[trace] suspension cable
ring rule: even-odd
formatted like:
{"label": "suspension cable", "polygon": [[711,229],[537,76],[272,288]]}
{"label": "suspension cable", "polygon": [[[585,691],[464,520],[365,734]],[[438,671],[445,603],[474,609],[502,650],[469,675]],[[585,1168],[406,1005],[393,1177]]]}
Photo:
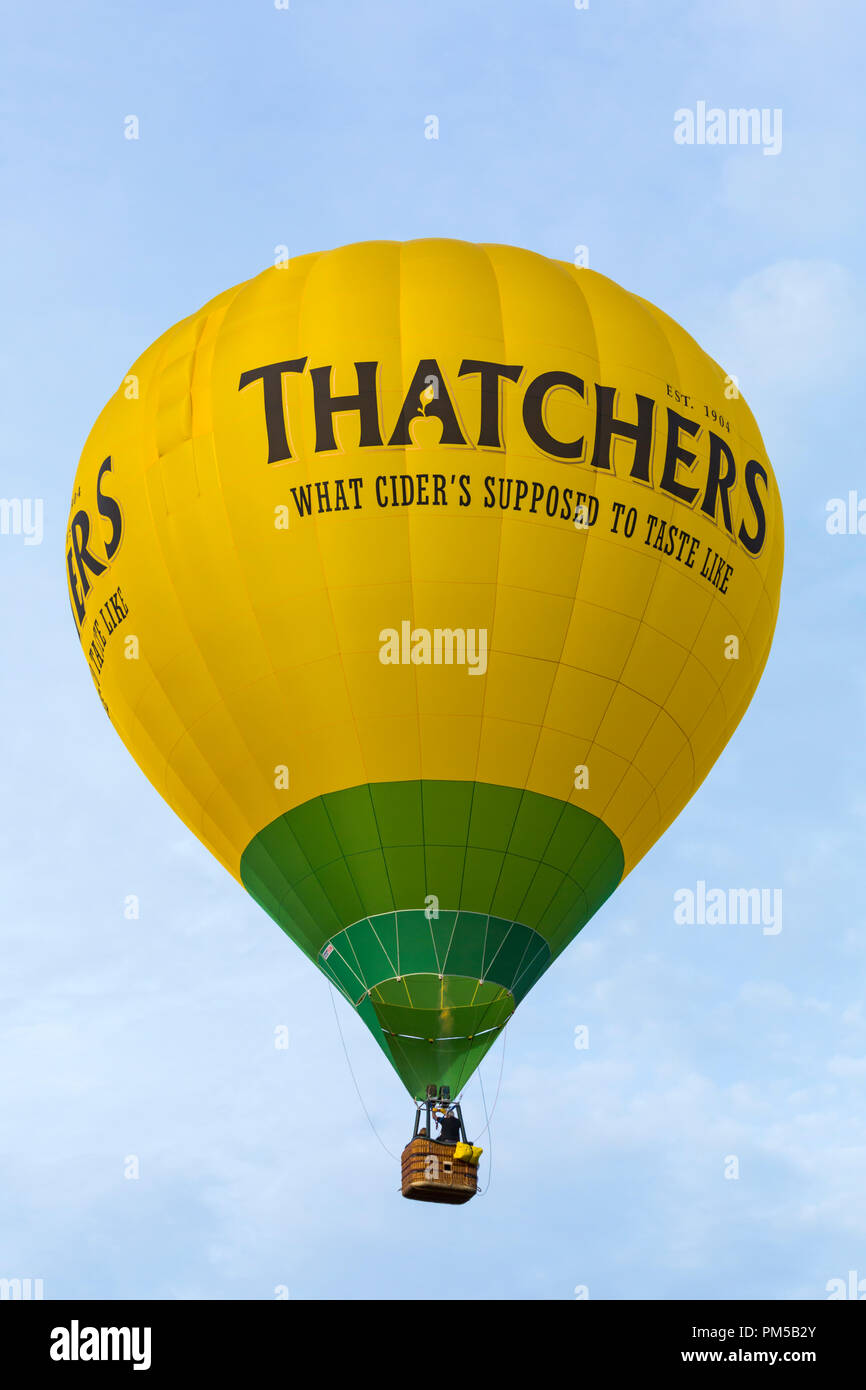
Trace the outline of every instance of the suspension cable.
{"label": "suspension cable", "polygon": [[350,1060],[334,998],[335,992],[333,985],[328,981],[332,1006],[347,1065],[360,1103],[371,1130],[386,1153],[395,1161],[399,1161],[398,1156],[392,1153],[379,1134],[368,1112]]}
{"label": "suspension cable", "polygon": [[[503,1075],[505,1053],[507,1025],[503,1029],[503,1039],[498,1080],[494,1103],[487,1123],[477,1137],[480,1139],[486,1131],[493,1117],[499,1097]],[[481,1071],[479,1067],[479,1081],[481,1081]],[[482,1085],[482,1098],[483,1096],[483,1083]]]}
{"label": "suspension cable", "polygon": [[[504,1067],[505,1047],[505,1027],[503,1033],[503,1042],[497,1087],[493,1106],[489,1114],[488,1113],[481,1068],[478,1069],[478,1075],[486,1121],[484,1128],[477,1137],[480,1139],[489,1130],[499,1097]],[[490,1130],[488,1147],[488,1178],[484,1189],[478,1189],[478,1195],[486,1195],[490,1190],[492,1179],[493,1136]]]}

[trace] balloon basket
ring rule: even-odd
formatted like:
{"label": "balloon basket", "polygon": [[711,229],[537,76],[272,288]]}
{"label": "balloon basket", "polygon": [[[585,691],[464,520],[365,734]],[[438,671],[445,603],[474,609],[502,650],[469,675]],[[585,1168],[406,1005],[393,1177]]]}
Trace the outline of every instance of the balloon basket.
{"label": "balloon basket", "polygon": [[415,1137],[404,1148],[401,1161],[402,1177],[402,1195],[411,1200],[457,1205],[469,1201],[477,1192],[477,1165],[455,1157],[455,1145],[445,1144],[423,1137]]}

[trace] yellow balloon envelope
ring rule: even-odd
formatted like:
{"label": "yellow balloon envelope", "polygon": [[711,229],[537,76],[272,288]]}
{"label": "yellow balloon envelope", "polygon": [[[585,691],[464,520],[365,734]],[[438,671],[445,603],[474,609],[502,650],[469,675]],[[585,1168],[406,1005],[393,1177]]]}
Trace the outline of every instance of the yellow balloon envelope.
{"label": "yellow balloon envelope", "polygon": [[597,273],[507,246],[424,240],[366,243],[295,259],[226,292],[164,334],[132,367],[94,426],[79,462],[67,535],[68,590],[83,649],[108,716],[143,771],[179,816],[357,1009],[413,1096],[434,1084],[460,1089],[528,991],[671,822],[706,776],[746,709],[766,661],[776,618],[784,552],[779,492],[754,419],[733,382],[671,318]]}

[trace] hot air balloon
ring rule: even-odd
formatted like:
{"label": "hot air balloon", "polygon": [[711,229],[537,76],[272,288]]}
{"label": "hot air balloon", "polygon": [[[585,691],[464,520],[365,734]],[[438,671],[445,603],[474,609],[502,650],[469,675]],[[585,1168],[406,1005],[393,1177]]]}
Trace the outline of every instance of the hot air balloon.
{"label": "hot air balloon", "polygon": [[713,765],[746,710],[767,659],[778,607],[784,546],[780,494],[756,424],[735,383],[670,317],[598,273],[516,248],[436,239],[357,244],[283,263],[222,294],[161,336],[132,367],[92,428],[77,471],[65,546],[69,596],[82,647],[107,715],[141,769],[179,816],[359,1013],[413,1098],[463,1125],[453,1101],[531,988],[680,812]]}

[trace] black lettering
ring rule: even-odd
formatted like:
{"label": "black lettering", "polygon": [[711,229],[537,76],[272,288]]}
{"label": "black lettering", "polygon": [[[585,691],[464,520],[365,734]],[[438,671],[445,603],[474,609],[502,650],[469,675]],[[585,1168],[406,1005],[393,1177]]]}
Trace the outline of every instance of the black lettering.
{"label": "black lettering", "polygon": [[94,576],[99,576],[107,567],[94,557],[87,548],[90,530],[90,520],[85,510],[79,510],[72,519],[71,526],[72,547],[81,584],[83,597],[86,597],[90,589],[90,583],[85,570],[89,569]]}
{"label": "black lettering", "polygon": [[332,451],[338,449],[333,425],[335,413],[358,412],[360,419],[359,447],[374,447],[382,445],[379,423],[377,388],[378,362],[356,362],[355,366],[359,390],[355,395],[331,396],[331,376],[333,368],[329,366],[311,369],[310,375],[313,382],[316,432],[315,452]]}
{"label": "black lettering", "polygon": [[311,484],[308,483],[297,488],[293,487],[290,489],[296,505],[297,510],[300,516],[310,515],[312,511]]}
{"label": "black lettering", "polygon": [[[442,431],[439,443],[446,445],[465,445],[466,441],[461,431],[455,410],[444,384],[440,369],[435,359],[424,359],[419,362],[389,441],[389,446],[409,447],[412,443],[410,421],[422,414],[425,418],[434,417],[442,421]],[[429,377],[436,378],[438,392],[422,407],[421,394],[427,386]]]}
{"label": "black lettering", "polygon": [[517,383],[523,371],[523,366],[511,366],[478,360],[468,359],[462,362],[458,373],[459,377],[478,374],[480,378],[481,396],[481,408],[478,447],[501,448],[500,431],[501,381],[505,379]]}
{"label": "black lettering", "polygon": [[71,548],[67,551],[66,559],[73,613],[78,627],[82,625],[85,615],[85,606],[83,600],[78,592],[78,580],[73,567],[73,552]]}
{"label": "black lettering", "polygon": [[753,459],[746,463],[744,474],[745,487],[755,515],[756,525],[755,534],[750,536],[745,527],[745,523],[741,522],[738,533],[739,539],[746,550],[753,555],[758,555],[763,547],[766,535],[766,516],[763,501],[757,490],[757,477],[763,480],[765,487],[768,487],[768,474],[759,461]]}
{"label": "black lettering", "polygon": [[[709,435],[709,462],[706,488],[704,498],[701,504],[701,511],[716,521],[717,499],[721,500],[722,513],[725,529],[733,536],[733,525],[729,495],[736,479],[736,463],[732,452],[727,443],[710,430]],[[727,465],[722,474],[722,461]]]}
{"label": "black lettering", "polygon": [[106,559],[110,562],[118,548],[122,537],[123,521],[120,508],[115,499],[102,492],[101,487],[103,477],[106,472],[111,472],[111,459],[109,455],[104,461],[100,467],[97,477],[96,490],[97,507],[101,516],[112,523],[112,534],[105,546]]}
{"label": "black lettering", "polygon": [[692,437],[699,433],[700,425],[696,422],[681,416],[668,407],[668,432],[663,474],[659,487],[681,501],[690,504],[698,494],[698,489],[689,487],[679,482],[676,477],[677,466],[681,464],[691,468],[695,461],[696,455],[682,447],[679,438],[680,429]]}
{"label": "black lettering", "polygon": [[655,402],[650,398],[636,393],[638,419],[636,425],[615,417],[613,413],[616,394],[616,388],[596,385],[596,400],[597,420],[593,454],[590,462],[593,467],[612,470],[611,446],[614,435],[635,441],[635,451],[630,476],[646,483],[651,482],[650,473],[654,411]]}
{"label": "black lettering", "polygon": [[544,422],[544,411],[546,396],[550,390],[560,387],[567,387],[577,392],[580,397],[584,398],[584,383],[580,378],[566,371],[549,371],[538,376],[527,389],[523,404],[523,422],[528,435],[539,448],[557,458],[574,460],[582,456],[584,443],[583,436],[569,443],[556,440],[548,431]]}
{"label": "black lettering", "polygon": [[270,364],[241,373],[238,390],[244,389],[254,381],[261,380],[263,385],[263,397],[268,444],[268,464],[277,463],[292,459],[287,436],[283,399],[283,376],[287,373],[299,373],[303,371],[308,360],[304,358]]}

